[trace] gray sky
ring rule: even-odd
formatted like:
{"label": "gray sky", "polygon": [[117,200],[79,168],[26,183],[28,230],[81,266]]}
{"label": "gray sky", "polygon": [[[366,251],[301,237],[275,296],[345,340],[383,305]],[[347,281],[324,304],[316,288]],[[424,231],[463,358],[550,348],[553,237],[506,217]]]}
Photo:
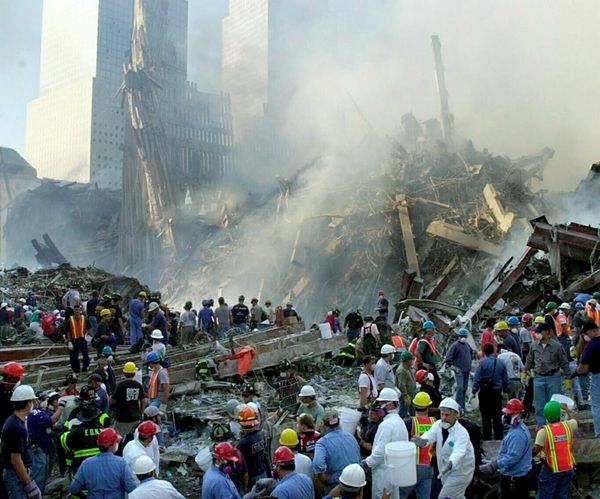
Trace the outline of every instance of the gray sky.
{"label": "gray sky", "polygon": [[[494,153],[515,156],[536,152],[544,146],[555,148],[557,153],[548,170],[546,186],[572,188],[597,158],[597,148],[600,111],[600,67],[596,62],[600,45],[600,6],[597,0],[413,0],[333,0],[333,4],[346,9],[367,32],[356,35],[365,39],[360,68],[365,80],[348,85],[353,95],[377,130],[390,134],[403,112],[412,111],[422,120],[438,114],[430,41],[430,34],[440,34],[452,109],[458,128],[480,148],[487,147]],[[25,142],[25,103],[37,96],[42,0],[0,0],[0,144],[23,151]],[[207,35],[202,21],[218,19],[224,12],[224,0],[190,0],[190,78],[202,79],[201,65],[211,56],[202,54],[201,48]],[[206,90],[215,90],[219,83],[212,77],[206,81]]]}

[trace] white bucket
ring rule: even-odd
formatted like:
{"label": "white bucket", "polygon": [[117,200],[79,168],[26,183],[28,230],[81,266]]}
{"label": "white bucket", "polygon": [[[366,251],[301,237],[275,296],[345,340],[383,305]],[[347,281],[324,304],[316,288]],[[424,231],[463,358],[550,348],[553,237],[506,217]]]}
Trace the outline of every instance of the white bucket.
{"label": "white bucket", "polygon": [[201,469],[205,472],[209,469],[212,464],[212,455],[210,447],[205,447],[199,451],[195,458],[195,461]]}
{"label": "white bucket", "polygon": [[411,486],[417,483],[416,466],[417,461],[416,457],[417,449],[415,444],[411,442],[400,441],[389,443],[385,445],[385,455],[384,460],[387,470],[387,481],[392,484],[400,487]]}
{"label": "white bucket", "polygon": [[328,339],[332,338],[333,334],[331,327],[329,323],[326,322],[324,323],[319,324],[319,327],[322,339]]}
{"label": "white bucket", "polygon": [[340,425],[341,429],[350,433],[353,435],[355,434],[357,427],[362,415],[361,412],[348,408],[341,408],[339,411],[340,421]]}
{"label": "white bucket", "polygon": [[575,407],[575,402],[570,398],[561,394],[553,394],[551,398],[552,401],[556,401],[560,404],[566,404],[571,411]]}

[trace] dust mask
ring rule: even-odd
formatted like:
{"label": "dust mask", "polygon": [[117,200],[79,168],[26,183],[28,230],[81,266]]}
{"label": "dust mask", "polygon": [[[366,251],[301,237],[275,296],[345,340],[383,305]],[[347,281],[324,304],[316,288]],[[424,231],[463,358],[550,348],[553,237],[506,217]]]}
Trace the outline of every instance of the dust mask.
{"label": "dust mask", "polygon": [[447,422],[443,421],[442,421],[440,425],[442,428],[447,430],[451,428],[453,425]]}
{"label": "dust mask", "polygon": [[466,337],[461,337],[460,339],[459,337],[459,342],[464,343],[466,343],[467,339]]}

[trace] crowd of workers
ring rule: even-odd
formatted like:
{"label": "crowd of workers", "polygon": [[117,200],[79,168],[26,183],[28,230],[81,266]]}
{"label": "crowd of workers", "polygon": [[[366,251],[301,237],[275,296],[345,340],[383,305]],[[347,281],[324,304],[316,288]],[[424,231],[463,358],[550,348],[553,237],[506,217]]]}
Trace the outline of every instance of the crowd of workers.
{"label": "crowd of workers", "polygon": [[[294,365],[284,360],[274,384],[279,401],[279,412],[294,416],[294,427],[283,430],[274,452],[269,417],[253,384],[245,382],[242,389],[243,403],[231,399],[226,405],[228,423],[211,425],[212,464],[201,480],[202,499],[251,497],[296,498],[330,497],[457,498],[474,496],[474,475],[499,474],[503,496],[529,497],[537,489],[537,498],[565,498],[574,472],[573,442],[578,423],[571,406],[553,399],[564,390],[573,394],[578,410],[591,406],[596,436],[600,436],[600,292],[569,303],[546,299],[543,313],[486,322],[477,345],[467,324],[459,324],[453,332],[457,337],[443,353],[438,330],[431,320],[412,326],[412,339],[392,329],[388,322],[388,301],[380,291],[373,317],[353,310],[341,322],[339,309],[324,317],[334,333],[346,332],[349,344],[334,360],[343,365],[363,365],[357,384],[357,407],[362,413],[361,423],[354,434],[341,429],[339,411],[319,402],[317,391],[298,374]],[[160,423],[170,398],[168,345],[197,341],[199,331],[216,340],[234,327],[243,333],[263,322],[293,324],[301,319],[291,303],[274,309],[269,301],[248,308],[242,295],[232,308],[223,301],[204,300],[198,313],[187,302],[180,316],[161,304],[160,294],[140,292],[122,311],[120,294],[91,295],[85,303],[75,285],[60,299],[65,311],[47,315],[53,317],[51,339],[67,343],[72,374],[66,378],[64,391],[37,392],[20,382],[26,372],[17,361],[3,365],[0,389],[0,422],[2,426],[2,486],[8,497],[41,498],[53,465],[71,478],[70,493],[90,497],[184,497],[167,481],[159,480],[160,452],[165,448]],[[399,472],[386,466],[386,443],[412,441],[417,447],[415,486],[395,487],[389,473]],[[7,313],[9,327],[20,328],[42,323],[47,316],[27,296]],[[122,366],[123,378],[118,380],[113,367],[117,347],[122,344],[132,352],[141,352],[143,363],[140,369],[131,361]],[[503,440],[497,457],[483,461],[481,441],[493,439]],[[454,376],[454,394],[445,398],[440,391],[440,376]],[[480,417],[465,418],[465,410],[475,410],[474,397],[478,399]],[[88,343],[96,350],[96,364],[91,367]],[[525,423],[533,416],[536,427],[533,437]],[[9,309],[3,302],[0,312]]]}

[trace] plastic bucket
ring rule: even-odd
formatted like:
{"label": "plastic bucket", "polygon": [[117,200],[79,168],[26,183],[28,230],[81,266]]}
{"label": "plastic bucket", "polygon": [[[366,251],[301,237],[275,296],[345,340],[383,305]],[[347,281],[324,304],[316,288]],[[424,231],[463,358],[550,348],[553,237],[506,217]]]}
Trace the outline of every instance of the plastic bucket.
{"label": "plastic bucket", "polygon": [[319,327],[322,339],[328,339],[332,338],[333,334],[331,327],[329,323],[326,322],[324,323],[319,324]]}
{"label": "plastic bucket", "polygon": [[212,455],[209,447],[205,447],[199,451],[195,458],[195,461],[201,469],[205,472],[209,469],[212,464]]}
{"label": "plastic bucket", "polygon": [[569,409],[573,409],[575,405],[575,402],[570,398],[564,395],[560,394],[553,394],[551,398],[552,401],[555,401],[561,404],[563,404],[563,403],[567,405]]}
{"label": "plastic bucket", "polygon": [[399,441],[389,443],[385,445],[385,455],[384,460],[386,467],[387,477],[387,481],[393,485],[401,487],[414,485],[417,481],[416,466],[417,459],[416,458],[417,449],[415,444],[411,442]]}
{"label": "plastic bucket", "polygon": [[357,427],[362,415],[361,412],[348,408],[341,408],[339,411],[340,421],[340,425],[341,429],[350,433],[354,435],[356,431]]}

